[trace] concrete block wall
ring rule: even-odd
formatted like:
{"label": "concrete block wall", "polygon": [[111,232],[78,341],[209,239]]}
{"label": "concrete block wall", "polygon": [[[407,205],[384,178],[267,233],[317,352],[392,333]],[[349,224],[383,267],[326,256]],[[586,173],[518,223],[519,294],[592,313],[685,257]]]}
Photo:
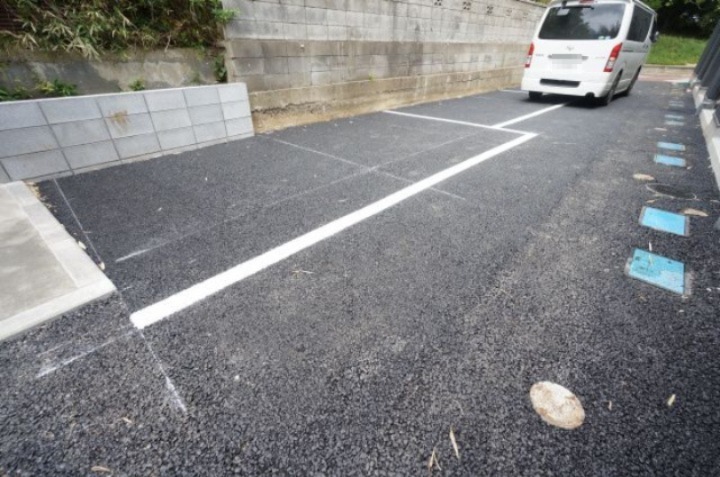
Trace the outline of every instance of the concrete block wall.
{"label": "concrete block wall", "polygon": [[[359,82],[371,83],[380,80],[437,76],[444,78],[443,91],[435,90],[421,100],[489,89],[489,84],[479,72],[495,72],[492,87],[519,82],[526,53],[536,24],[543,12],[543,6],[524,0],[223,0],[224,8],[236,10],[235,18],[225,29],[227,61],[230,80],[247,82],[257,128],[273,128],[278,116],[294,108],[306,116],[314,110],[318,118],[330,110],[339,108],[370,109],[388,101],[387,92],[396,91],[398,84],[382,83],[389,87],[382,102],[364,92],[353,102],[348,95],[353,88],[340,89],[327,87]],[[294,100],[298,96],[283,91],[297,88],[306,90],[300,103]],[[320,97],[324,91],[331,91],[331,95]],[[286,108],[277,109],[284,101]]]}
{"label": "concrete block wall", "polygon": [[117,163],[154,157],[247,137],[254,135],[246,86],[242,83],[137,92],[0,103],[0,183],[15,180],[32,180],[81,172]]}

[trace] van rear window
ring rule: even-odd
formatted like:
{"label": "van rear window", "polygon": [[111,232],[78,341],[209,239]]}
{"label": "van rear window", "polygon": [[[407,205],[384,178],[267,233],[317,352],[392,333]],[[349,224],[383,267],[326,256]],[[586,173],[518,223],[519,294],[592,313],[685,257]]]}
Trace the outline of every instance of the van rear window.
{"label": "van rear window", "polygon": [[564,8],[560,6],[551,8],[539,32],[539,39],[558,40],[596,40],[613,39],[618,35],[621,25],[625,8],[624,4],[596,4],[591,7],[568,6]]}

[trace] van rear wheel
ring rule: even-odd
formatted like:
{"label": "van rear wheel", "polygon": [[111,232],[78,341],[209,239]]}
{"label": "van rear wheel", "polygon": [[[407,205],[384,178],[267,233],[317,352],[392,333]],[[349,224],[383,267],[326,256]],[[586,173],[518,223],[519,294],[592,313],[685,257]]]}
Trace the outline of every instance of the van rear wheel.
{"label": "van rear wheel", "polygon": [[612,101],[616,93],[622,72],[620,72],[617,76],[611,87],[610,91],[603,97],[599,98],[598,102],[600,106],[608,106]]}
{"label": "van rear wheel", "polygon": [[630,95],[630,93],[635,85],[639,77],[641,69],[638,69],[631,82],[627,89],[623,92],[623,95],[626,96]]}
{"label": "van rear wheel", "polygon": [[541,99],[542,95],[542,93],[541,92],[531,91],[529,93],[529,99],[532,101],[538,101]]}

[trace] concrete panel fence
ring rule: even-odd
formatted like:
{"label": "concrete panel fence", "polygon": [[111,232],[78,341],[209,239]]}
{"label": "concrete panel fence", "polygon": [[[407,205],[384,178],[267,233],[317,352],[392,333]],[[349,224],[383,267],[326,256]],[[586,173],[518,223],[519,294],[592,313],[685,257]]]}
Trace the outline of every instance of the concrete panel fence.
{"label": "concrete panel fence", "polygon": [[77,173],[122,162],[155,157],[251,136],[254,132],[245,83],[229,84],[88,96],[0,103],[0,183],[16,180],[32,180]]}

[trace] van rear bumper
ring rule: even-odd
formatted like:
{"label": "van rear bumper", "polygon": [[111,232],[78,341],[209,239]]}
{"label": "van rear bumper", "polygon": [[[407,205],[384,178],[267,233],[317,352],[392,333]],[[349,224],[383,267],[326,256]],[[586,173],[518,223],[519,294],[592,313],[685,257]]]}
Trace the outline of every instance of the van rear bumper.
{"label": "van rear bumper", "polygon": [[574,81],[568,77],[563,79],[523,77],[521,85],[521,90],[555,94],[577,96],[587,96],[602,97],[607,94],[611,86],[611,82],[609,77],[601,81]]}

